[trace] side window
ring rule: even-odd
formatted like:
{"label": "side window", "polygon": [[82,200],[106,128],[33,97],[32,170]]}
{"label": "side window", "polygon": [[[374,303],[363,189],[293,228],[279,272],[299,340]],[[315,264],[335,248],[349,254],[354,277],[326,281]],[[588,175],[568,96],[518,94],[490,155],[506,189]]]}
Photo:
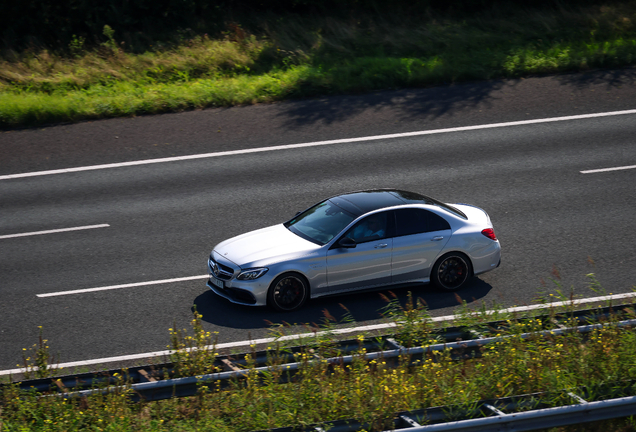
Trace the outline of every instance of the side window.
{"label": "side window", "polygon": [[411,208],[397,210],[395,214],[396,218],[396,236],[404,236],[440,230],[450,229],[448,222],[439,216],[426,210]]}
{"label": "side window", "polygon": [[427,212],[428,216],[429,226],[427,231],[430,232],[434,231],[447,230],[451,229],[450,225],[445,219],[440,216],[436,214],[431,212]]}
{"label": "side window", "polygon": [[362,243],[381,239],[387,237],[388,223],[388,212],[383,212],[381,213],[373,214],[363,219],[353,226],[345,235],[345,237],[349,237],[357,243]]}

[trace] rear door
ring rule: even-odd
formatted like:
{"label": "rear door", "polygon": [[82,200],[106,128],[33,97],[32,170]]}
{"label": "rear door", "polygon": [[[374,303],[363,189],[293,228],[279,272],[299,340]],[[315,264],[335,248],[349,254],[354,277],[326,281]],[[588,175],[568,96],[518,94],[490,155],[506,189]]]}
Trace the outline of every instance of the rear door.
{"label": "rear door", "polygon": [[414,281],[421,281],[429,278],[432,266],[435,259],[440,253],[450,238],[452,229],[446,220],[434,213],[424,209],[417,208],[395,209],[395,236],[393,240],[392,263],[392,283],[398,283]]}

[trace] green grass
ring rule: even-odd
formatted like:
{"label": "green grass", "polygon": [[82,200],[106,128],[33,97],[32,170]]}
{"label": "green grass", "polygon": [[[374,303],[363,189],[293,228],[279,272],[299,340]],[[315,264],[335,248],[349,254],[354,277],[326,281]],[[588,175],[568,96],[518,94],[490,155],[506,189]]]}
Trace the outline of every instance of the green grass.
{"label": "green grass", "polygon": [[361,16],[356,20],[315,16],[262,16],[246,22],[246,29],[236,26],[216,39],[202,35],[171,46],[157,43],[142,54],[125,52],[111,32],[108,42],[90,49],[76,42],[57,53],[46,51],[6,52],[0,62],[0,128],[10,128],[91,119],[171,112],[209,107],[241,105],[329,94],[360,93],[374,90],[428,86],[466,81],[579,71],[595,68],[614,68],[636,64],[636,5],[632,2],[578,6],[574,3],[565,6],[528,9],[493,7],[467,17],[438,12],[416,17],[396,15]]}
{"label": "green grass", "polygon": [[[478,330],[488,320],[505,318],[508,323],[499,329],[502,340],[481,348],[479,357],[449,350],[417,358],[367,360],[364,342],[371,335],[357,334],[359,345],[352,364],[329,365],[324,357],[336,356],[334,339],[327,334],[334,328],[335,320],[326,312],[323,328],[328,331],[295,355],[301,367],[288,384],[278,383],[287,374],[279,359],[288,348],[282,343],[272,343],[268,355],[270,370],[264,376],[253,373],[222,388],[218,383],[202,387],[194,397],[133,404],[127,400],[131,390],[124,376],[118,375],[121,385],[115,392],[68,400],[55,397],[38,398],[35,394],[19,391],[17,387],[4,387],[0,397],[0,421],[4,431],[42,430],[53,431],[97,430],[116,431],[142,430],[159,431],[247,431],[290,426],[296,427],[333,420],[354,418],[372,425],[370,430],[384,430],[396,412],[438,406],[470,407],[479,400],[545,391],[554,396],[546,401],[551,407],[571,403],[557,390],[587,387],[587,401],[600,400],[605,396],[597,390],[606,385],[636,379],[636,333],[633,328],[621,328],[612,324],[613,317],[604,321],[607,325],[591,333],[584,334],[573,332],[562,335],[538,333],[554,326],[553,318],[558,309],[547,304],[542,316],[515,317],[499,311],[471,310],[463,301],[455,320]],[[170,329],[170,345],[178,372],[185,376],[215,372],[216,349],[196,351],[191,349],[212,344],[214,336],[202,328],[200,315],[195,312],[191,331]],[[422,302],[414,303],[410,296],[404,305],[395,299],[390,300],[383,313],[398,324],[396,339],[405,346],[421,346],[436,340],[436,328]],[[562,430],[595,431],[630,431],[636,426],[634,417]],[[636,388],[623,386],[613,397],[636,394]],[[34,363],[47,354],[40,351],[47,345],[35,344]],[[246,370],[253,366],[255,357],[255,352],[244,354]],[[285,328],[275,327],[274,334],[283,335]],[[534,333],[533,337],[522,339],[521,333]],[[596,281],[592,278],[591,288],[599,289]],[[556,297],[564,297],[559,286]],[[561,312],[575,309],[566,306]],[[636,316],[632,307],[630,317]]]}

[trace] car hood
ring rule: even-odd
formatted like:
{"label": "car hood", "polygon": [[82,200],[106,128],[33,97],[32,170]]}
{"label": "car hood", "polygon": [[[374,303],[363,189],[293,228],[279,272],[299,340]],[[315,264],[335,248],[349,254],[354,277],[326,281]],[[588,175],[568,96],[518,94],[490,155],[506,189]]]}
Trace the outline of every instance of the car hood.
{"label": "car hood", "polygon": [[298,236],[289,231],[283,224],[279,224],[247,233],[221,242],[214,248],[214,252],[233,262],[242,268],[249,268],[269,265],[287,259],[298,258],[321,248],[320,246]]}

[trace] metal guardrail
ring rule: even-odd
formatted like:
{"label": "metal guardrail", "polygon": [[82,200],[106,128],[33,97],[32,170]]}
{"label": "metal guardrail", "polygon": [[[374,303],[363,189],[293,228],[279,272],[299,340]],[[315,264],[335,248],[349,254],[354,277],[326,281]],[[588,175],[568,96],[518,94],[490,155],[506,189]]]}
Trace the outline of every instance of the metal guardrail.
{"label": "metal guardrail", "polygon": [[[619,397],[600,401],[588,402],[569,392],[563,391],[563,395],[571,395],[576,404],[554,407],[545,407],[541,400],[545,394],[538,393],[477,402],[474,408],[461,410],[456,407],[447,406],[397,413],[386,427],[385,431],[410,432],[481,432],[528,431],[625,417],[636,414],[636,396]],[[271,429],[266,432],[297,432],[301,430],[305,432],[356,432],[370,430],[372,425],[352,419],[348,419],[307,426],[301,429],[290,427]],[[629,382],[633,386],[635,382]]]}
{"label": "metal guardrail", "polygon": [[464,432],[509,431],[527,431],[550,428],[625,417],[636,414],[636,396],[618,398],[593,402],[585,402],[574,405],[557,407],[507,414],[496,409],[492,409],[497,415],[490,417],[423,426],[419,425],[403,430],[410,432],[441,432],[460,431]]}
{"label": "metal guardrail", "polygon": [[[117,369],[94,373],[86,373],[22,381],[19,386],[23,389],[42,393],[54,391],[65,394],[89,394],[94,391],[102,391],[109,386],[116,386],[120,381],[117,376],[124,376],[135,392],[134,400],[156,400],[173,397],[188,396],[196,393],[202,381],[227,381],[244,376],[247,372],[247,363],[240,354],[237,358],[230,356],[217,356],[217,366],[228,371],[194,377],[174,378],[174,364],[168,363],[132,367],[125,370]],[[480,333],[460,327],[452,327],[441,330],[438,336],[442,342],[425,347],[405,348],[401,346],[393,339],[394,334],[375,339],[366,339],[362,345],[358,340],[346,340],[338,342],[334,347],[334,351],[338,352],[339,356],[326,360],[333,364],[338,364],[351,362],[356,352],[363,348],[367,351],[366,358],[370,360],[381,357],[386,358],[394,358],[404,354],[416,358],[426,353],[448,349],[474,350],[497,339],[497,337],[484,337],[489,334],[496,334],[502,327],[507,325],[506,321],[495,321],[480,324]],[[564,318],[574,318],[583,323],[602,319],[610,314],[625,317],[627,308],[631,309],[633,305],[625,305],[576,311],[560,314]],[[295,354],[300,353],[304,347],[293,347],[280,354],[280,361],[292,374],[300,364],[295,362]],[[268,362],[269,358],[268,351],[259,351],[252,354],[253,371],[261,373],[270,369]],[[597,328],[601,323],[577,327],[580,331]],[[560,328],[542,332],[557,334],[572,330]],[[524,337],[538,333],[526,333]],[[386,350],[387,345],[394,349]],[[69,389],[77,390],[69,393]]]}
{"label": "metal guardrail", "polygon": [[[548,394],[540,393],[477,402],[472,409],[466,409],[462,412],[460,407],[437,407],[396,414],[390,429],[412,432],[427,431],[442,431],[531,430],[636,415],[636,396],[617,397],[616,388],[621,386],[632,395],[636,387],[636,381],[609,385],[603,397],[614,399],[589,402],[585,400],[585,389],[577,389],[576,394],[563,390],[576,404],[551,408],[541,399]],[[132,400],[150,401],[194,395],[205,385],[241,378],[249,373],[260,374],[270,371],[272,366],[267,365],[267,351],[256,352],[254,361],[258,367],[233,370],[184,378],[169,378],[173,364],[150,365],[127,369],[126,375],[135,382],[127,385],[117,385],[114,371],[26,381],[20,387],[40,392],[55,391],[47,396],[59,396],[67,398],[88,396],[93,394],[128,390]],[[395,358],[406,355],[412,360],[430,353],[450,349],[469,350],[512,337],[524,339],[539,335],[557,335],[573,332],[587,333],[609,324],[598,323],[513,335],[485,337],[486,331],[476,339],[448,341],[469,336],[471,332],[459,327],[446,329],[444,336],[445,342],[421,347],[407,348],[401,347],[390,337],[385,337],[379,342],[367,343],[365,347],[371,348],[375,345],[392,345],[395,349],[366,352],[366,360]],[[359,355],[360,343],[356,340],[341,341],[336,349],[342,353],[349,353],[330,358],[317,360],[336,365],[349,364]],[[352,419],[328,422],[303,429],[317,431],[327,428],[332,432],[349,432],[368,430],[369,426]],[[586,310],[566,314],[566,318],[577,318],[579,322],[587,322],[618,311],[620,307]],[[291,376],[301,367],[302,363],[292,361],[276,366],[284,369]],[[636,318],[608,323],[620,327],[636,327]],[[482,323],[482,327],[496,332],[505,321]],[[294,354],[301,351],[303,347],[293,347],[286,353],[287,359],[294,359]],[[274,432],[289,432],[297,429],[282,428],[270,430]],[[228,357],[219,357],[222,363]]]}
{"label": "metal guardrail", "polygon": [[[272,370],[272,366],[263,366],[254,368],[207,374],[184,378],[165,379],[160,381],[133,384],[129,386],[133,392],[132,399],[150,401],[163,399],[177,396],[181,397],[195,395],[202,385],[220,381],[227,381],[233,379],[245,377],[249,373],[260,375]],[[512,337],[526,339],[540,335],[561,335],[570,332],[587,333],[607,325],[600,323],[573,327],[559,328],[537,332],[525,333],[518,335],[510,335],[442,343],[422,347],[404,348],[366,353],[364,358],[368,360],[381,359],[390,359],[402,356],[418,357],[429,353],[443,351],[449,349],[461,349],[478,348],[491,343],[508,339]],[[61,393],[62,397],[81,397],[121,390],[121,386],[114,386],[101,389],[93,389]],[[317,360],[335,365],[351,364],[357,356],[353,354]],[[299,362],[292,362],[277,366],[292,374],[304,364]],[[636,326],[636,318],[617,322],[610,324],[620,327],[631,327]]]}

